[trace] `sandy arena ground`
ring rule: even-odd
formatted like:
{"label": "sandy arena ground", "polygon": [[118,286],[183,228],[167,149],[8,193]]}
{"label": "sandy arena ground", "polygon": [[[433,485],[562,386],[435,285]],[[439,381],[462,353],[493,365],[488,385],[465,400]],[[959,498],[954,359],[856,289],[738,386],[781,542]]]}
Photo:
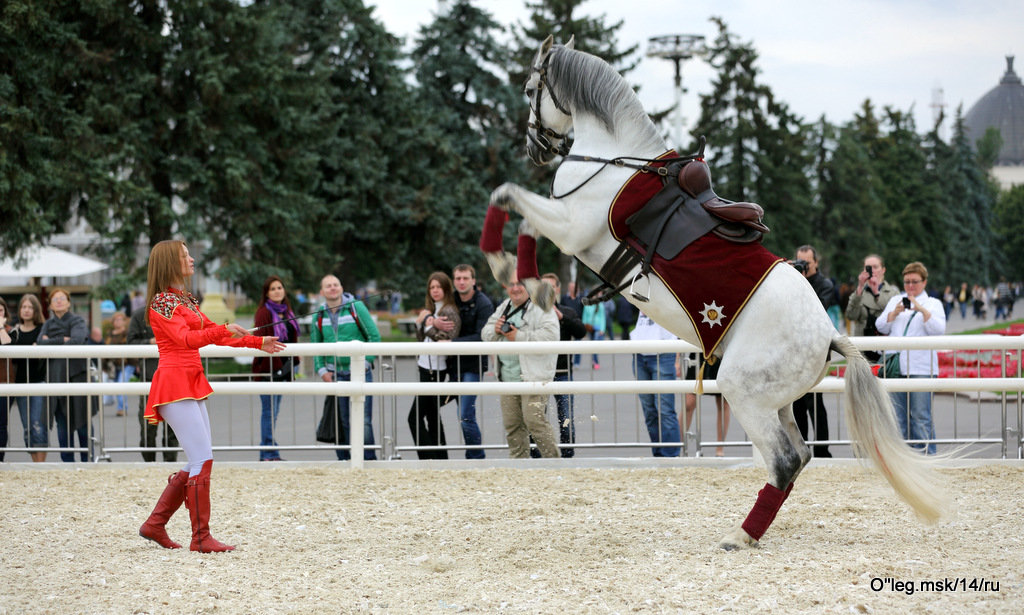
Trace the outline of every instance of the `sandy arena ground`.
{"label": "sandy arena ground", "polygon": [[[167,528],[186,549],[166,551],[136,535],[164,486],[169,466],[123,464],[40,470],[8,464],[0,473],[1,513],[0,613],[897,613],[1021,613],[1024,608],[1024,549],[1020,508],[1024,466],[992,465],[945,471],[957,516],[936,526],[922,526],[877,475],[856,466],[809,467],[758,549],[727,553],[716,548],[717,540],[747,512],[766,477],[761,469],[700,467],[608,468],[367,469],[284,464],[267,467],[222,466],[213,468],[213,536],[238,547],[234,553],[202,555],[188,551],[189,520],[183,507]],[[960,581],[963,586],[921,590],[920,581]],[[894,589],[894,583],[914,583],[914,590]]]}

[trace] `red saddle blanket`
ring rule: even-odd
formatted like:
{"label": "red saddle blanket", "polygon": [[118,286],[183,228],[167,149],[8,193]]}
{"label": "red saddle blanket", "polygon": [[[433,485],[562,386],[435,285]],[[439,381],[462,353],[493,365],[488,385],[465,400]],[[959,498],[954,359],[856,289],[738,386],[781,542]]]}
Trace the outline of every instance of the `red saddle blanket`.
{"label": "red saddle blanket", "polygon": [[[759,243],[736,244],[710,233],[690,244],[672,260],[667,260],[656,254],[652,261],[653,274],[658,276],[671,291],[696,330],[704,355],[712,355],[732,323],[773,267],[784,260],[768,251]],[[638,171],[620,189],[609,208],[608,221],[611,233],[617,240],[626,242],[642,254],[646,254],[646,247],[632,236],[625,221],[662,188],[661,177],[655,174]],[[677,154],[670,150],[658,158],[671,158]],[[649,166],[661,166],[661,162]]]}

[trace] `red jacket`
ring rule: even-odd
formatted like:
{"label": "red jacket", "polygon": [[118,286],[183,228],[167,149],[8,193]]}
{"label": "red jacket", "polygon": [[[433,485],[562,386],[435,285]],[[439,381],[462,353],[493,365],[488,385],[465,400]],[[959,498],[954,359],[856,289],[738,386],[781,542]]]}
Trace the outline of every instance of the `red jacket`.
{"label": "red jacket", "polygon": [[162,421],[157,406],[186,399],[202,400],[208,397],[213,391],[204,373],[198,349],[205,345],[214,344],[236,347],[262,348],[262,337],[249,335],[235,339],[225,325],[215,324],[200,311],[198,301],[191,293],[170,288],[167,292],[157,294],[150,305],[149,320],[158,346],[160,358],[158,367],[153,377],[144,417],[149,423],[155,425]]}

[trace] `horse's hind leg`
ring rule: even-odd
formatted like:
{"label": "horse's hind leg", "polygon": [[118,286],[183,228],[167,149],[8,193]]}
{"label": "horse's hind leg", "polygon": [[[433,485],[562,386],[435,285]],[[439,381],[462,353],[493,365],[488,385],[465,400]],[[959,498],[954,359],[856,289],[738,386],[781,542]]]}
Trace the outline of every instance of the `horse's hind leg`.
{"label": "horse's hind leg", "polygon": [[[778,415],[783,428],[789,437],[790,441],[799,454],[801,461],[797,474],[810,462],[812,455],[810,447],[806,444],[795,420],[791,403],[779,410]],[[792,483],[796,478],[796,474],[790,480]]]}
{"label": "horse's hind leg", "polygon": [[[755,429],[745,426],[753,444],[761,453],[768,467],[770,480],[758,493],[757,500],[744,521],[725,535],[719,543],[720,548],[733,550],[745,547],[755,547],[772,522],[792,489],[794,479],[810,459],[810,453],[797,432],[799,446],[795,445],[791,433],[795,428],[791,409],[787,407],[779,410],[775,417],[767,415]],[[779,419],[788,411],[789,421]]]}

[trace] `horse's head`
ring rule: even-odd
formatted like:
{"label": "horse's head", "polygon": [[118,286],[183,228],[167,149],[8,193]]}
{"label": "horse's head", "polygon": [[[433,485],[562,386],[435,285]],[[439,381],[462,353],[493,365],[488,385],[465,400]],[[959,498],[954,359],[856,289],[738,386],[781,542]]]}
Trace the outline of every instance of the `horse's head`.
{"label": "horse's head", "polygon": [[[527,151],[531,160],[539,166],[547,165],[557,156],[567,155],[571,144],[567,133],[572,127],[572,118],[570,113],[561,103],[552,89],[548,77],[548,68],[554,48],[553,37],[549,35],[542,44],[534,60],[524,89],[530,104],[530,113],[527,131]],[[564,49],[573,49],[575,38],[570,38],[569,42],[564,45]]]}

